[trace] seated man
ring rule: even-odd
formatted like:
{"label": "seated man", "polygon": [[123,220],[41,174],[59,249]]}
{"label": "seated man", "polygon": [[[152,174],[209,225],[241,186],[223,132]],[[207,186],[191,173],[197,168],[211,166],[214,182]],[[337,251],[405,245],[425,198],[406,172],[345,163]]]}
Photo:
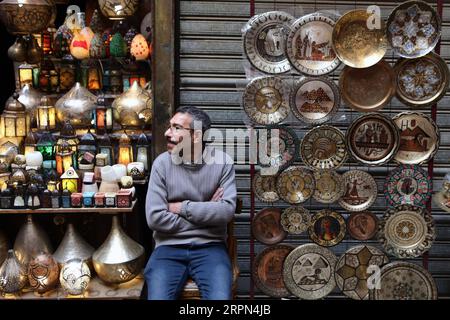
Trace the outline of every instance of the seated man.
{"label": "seated man", "polygon": [[196,107],[184,107],[179,109],[170,121],[170,125],[165,133],[168,151],[158,156],[153,162],[146,200],[146,216],[149,227],[154,231],[155,248],[145,268],[145,274],[148,290],[148,299],[157,300],[176,299],[183,288],[189,275],[196,282],[203,299],[231,299],[232,275],[231,262],[226,248],[227,224],[233,217],[235,212],[237,195],[235,183],[235,173],[232,159],[222,151],[204,145],[203,135],[210,127],[211,121],[206,113]]}

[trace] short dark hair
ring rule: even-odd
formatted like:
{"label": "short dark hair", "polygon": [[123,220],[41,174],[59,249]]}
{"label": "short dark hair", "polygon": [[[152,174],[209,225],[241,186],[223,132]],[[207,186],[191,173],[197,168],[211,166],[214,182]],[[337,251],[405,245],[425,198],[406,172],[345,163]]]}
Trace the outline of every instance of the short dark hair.
{"label": "short dark hair", "polygon": [[204,133],[211,128],[211,120],[207,113],[204,111],[196,107],[192,106],[185,106],[176,110],[176,113],[182,113],[191,115],[191,116],[193,120],[191,123],[190,127],[194,129],[194,121],[200,121],[202,125],[202,132]]}

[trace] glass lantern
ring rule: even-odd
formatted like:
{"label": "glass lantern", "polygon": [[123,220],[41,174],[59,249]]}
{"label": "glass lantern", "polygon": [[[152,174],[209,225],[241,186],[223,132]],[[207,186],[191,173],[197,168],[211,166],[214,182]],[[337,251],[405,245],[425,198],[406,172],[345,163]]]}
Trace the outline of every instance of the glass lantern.
{"label": "glass lantern", "polygon": [[94,113],[94,122],[96,129],[97,134],[103,134],[113,129],[113,115],[111,105],[108,105],[104,96],[99,96],[97,100],[97,104]]}
{"label": "glass lantern", "polygon": [[78,147],[78,152],[77,156],[78,160],[78,164],[80,164],[85,157],[85,153],[89,152],[94,158],[92,159],[91,163],[95,162],[94,161],[97,150],[97,146],[95,137],[94,137],[90,131],[89,131],[81,137]]}
{"label": "glass lantern", "polygon": [[70,146],[67,142],[68,141],[64,141],[61,146],[58,146],[58,150],[59,149],[56,153],[56,170],[59,175],[61,175],[65,172],[71,167],[73,167],[73,152]]}
{"label": "glass lantern", "polygon": [[41,67],[39,77],[39,88],[44,92],[49,93],[53,93],[57,91],[59,84],[59,76],[57,71],[54,65],[51,60],[47,59],[44,59],[41,64]]}
{"label": "glass lantern", "polygon": [[136,146],[136,157],[135,162],[140,162],[144,164],[144,168],[147,172],[149,169],[150,149],[150,145],[146,135],[143,132],[138,138]]}
{"label": "glass lantern", "polygon": [[53,161],[55,158],[55,141],[52,134],[48,131],[44,131],[39,139],[37,143],[36,149],[42,154],[44,162],[47,161]]}
{"label": "glass lantern", "polygon": [[37,65],[33,65],[26,63],[22,63],[18,68],[18,86],[17,90],[22,88],[27,84],[34,87],[34,88],[38,88],[39,86],[39,68]]}
{"label": "glass lantern", "polygon": [[133,150],[130,137],[124,132],[121,136],[120,141],[119,139],[118,159],[117,163],[120,164],[128,165],[129,163],[133,161]]}
{"label": "glass lantern", "polygon": [[69,90],[75,85],[77,77],[77,63],[75,59],[69,54],[70,55],[65,55],[61,61],[59,75],[59,87],[60,91],[65,91]]}
{"label": "glass lantern", "polygon": [[100,91],[102,88],[102,75],[99,64],[94,60],[86,60],[81,63],[81,84],[85,87],[92,91]]}
{"label": "glass lantern", "polygon": [[60,152],[62,150],[62,146],[64,142],[67,142],[73,152],[73,156],[72,154],[73,160],[74,168],[77,168],[76,163],[79,140],[75,132],[75,130],[71,124],[70,121],[66,121],[62,127],[61,130],[59,138],[56,145],[57,152]]}
{"label": "glass lantern", "polygon": [[18,101],[19,95],[18,93],[14,93],[12,97],[7,100],[3,114],[1,115],[0,126],[0,134],[2,137],[13,138],[18,138],[26,136],[30,129],[30,116],[26,113],[24,105]]}
{"label": "glass lantern", "polygon": [[39,138],[37,134],[37,133],[34,132],[30,130],[28,134],[25,138],[24,143],[24,155],[26,156],[30,153],[36,151],[37,142]]}
{"label": "glass lantern", "polygon": [[98,140],[98,153],[103,154],[107,156],[105,165],[113,165],[114,163],[114,151],[109,136],[105,134],[105,135],[99,137]]}
{"label": "glass lantern", "polygon": [[56,111],[55,106],[51,103],[51,99],[49,97],[45,96],[41,98],[41,102],[39,106],[37,108],[37,128],[40,130],[52,130],[56,129]]}

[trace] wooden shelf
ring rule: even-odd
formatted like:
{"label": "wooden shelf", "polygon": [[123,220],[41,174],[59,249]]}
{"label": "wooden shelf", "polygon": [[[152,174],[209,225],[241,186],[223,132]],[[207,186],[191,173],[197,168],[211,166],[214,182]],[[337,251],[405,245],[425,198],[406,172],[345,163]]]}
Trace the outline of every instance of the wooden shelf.
{"label": "wooden shelf", "polygon": [[99,208],[95,207],[89,208],[81,207],[83,208],[59,208],[55,209],[51,208],[27,209],[0,209],[0,215],[3,214],[62,214],[67,213],[65,214],[76,213],[87,213],[110,214],[129,213],[133,212],[134,208],[136,204],[137,200],[135,200],[130,208],[120,208],[114,207],[106,208],[108,207],[103,208]]}
{"label": "wooden shelf", "polygon": [[5,300],[9,299],[18,300],[58,300],[81,299],[100,300],[133,299],[140,299],[145,280],[142,274],[137,276],[137,277],[130,281],[119,285],[107,285],[97,277],[92,278],[90,282],[87,290],[84,295],[75,296],[69,295],[60,287],[41,295],[31,291],[26,291],[19,295],[10,295],[0,296],[0,300]]}

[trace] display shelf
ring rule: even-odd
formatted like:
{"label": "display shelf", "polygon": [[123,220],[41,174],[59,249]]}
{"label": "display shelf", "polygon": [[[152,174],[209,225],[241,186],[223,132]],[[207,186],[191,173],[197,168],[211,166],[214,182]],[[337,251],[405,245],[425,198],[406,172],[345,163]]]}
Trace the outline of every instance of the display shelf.
{"label": "display shelf", "polygon": [[8,295],[0,296],[0,300],[41,300],[39,299],[48,300],[60,300],[79,299],[102,300],[129,299],[140,299],[141,294],[145,281],[142,273],[137,276],[137,277],[130,281],[119,285],[108,285],[98,278],[97,276],[91,279],[87,290],[84,295],[76,295],[78,296],[69,295],[60,287],[42,295],[35,292],[26,290],[26,291],[19,295]]}
{"label": "display shelf", "polygon": [[134,200],[131,207],[127,208],[107,207],[103,208],[99,208],[95,207],[89,208],[84,207],[80,208],[59,208],[55,209],[51,208],[27,209],[0,209],[0,215],[3,214],[54,214],[87,213],[110,214],[128,213],[132,213],[136,204],[137,200]]}

